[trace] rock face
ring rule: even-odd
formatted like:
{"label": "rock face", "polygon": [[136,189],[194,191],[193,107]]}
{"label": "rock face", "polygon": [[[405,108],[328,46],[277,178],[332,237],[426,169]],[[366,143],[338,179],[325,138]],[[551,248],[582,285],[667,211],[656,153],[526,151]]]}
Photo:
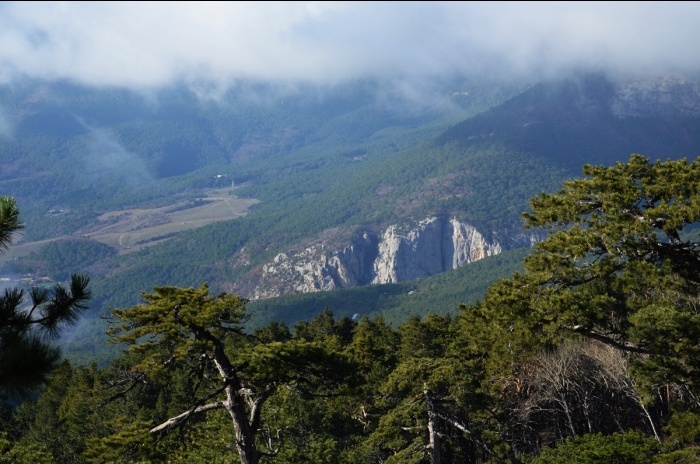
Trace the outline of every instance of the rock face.
{"label": "rock face", "polygon": [[501,252],[501,246],[497,243],[491,244],[474,228],[455,219],[447,221],[432,217],[425,219],[409,230],[402,230],[398,225],[391,226],[383,233],[378,249],[378,255],[374,262],[372,284],[395,283],[429,276],[451,269],[455,269],[473,261]]}
{"label": "rock face", "polygon": [[392,225],[378,235],[369,232],[359,233],[350,245],[337,249],[328,249],[326,242],[310,246],[296,253],[280,253],[269,263],[263,266],[262,273],[251,299],[267,298],[283,294],[322,291],[368,284],[396,283],[437,274],[501,252],[503,247],[498,243],[487,241],[483,235],[471,226],[455,219],[429,217],[415,224]]}
{"label": "rock face", "polygon": [[700,85],[696,82],[681,75],[667,75],[660,78],[630,81],[618,86],[611,104],[611,109],[614,114],[619,117],[660,116],[700,116]]}

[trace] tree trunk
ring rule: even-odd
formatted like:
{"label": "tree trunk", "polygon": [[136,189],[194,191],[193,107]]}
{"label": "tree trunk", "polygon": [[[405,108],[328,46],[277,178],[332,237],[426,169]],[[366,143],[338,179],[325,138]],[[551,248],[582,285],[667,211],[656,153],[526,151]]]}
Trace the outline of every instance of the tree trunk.
{"label": "tree trunk", "polygon": [[438,434],[437,434],[435,421],[436,417],[430,391],[424,385],[424,394],[426,403],[428,418],[428,425],[429,441],[428,448],[430,452],[430,460],[431,464],[440,464],[441,460],[440,451],[440,443]]}
{"label": "tree trunk", "polygon": [[226,408],[232,420],[235,431],[236,447],[240,457],[241,464],[258,464],[260,459],[260,455],[255,443],[255,431],[251,426],[247,413],[245,405],[245,399],[241,382],[229,360],[221,346],[216,346],[213,353],[214,362],[222,378],[226,385],[225,391],[227,396]]}
{"label": "tree trunk", "polygon": [[226,408],[233,422],[235,432],[236,448],[240,456],[241,464],[258,464],[260,457],[259,453],[255,444],[255,432],[250,428],[243,400],[236,392],[234,392],[232,387],[228,387],[226,392],[228,399]]}

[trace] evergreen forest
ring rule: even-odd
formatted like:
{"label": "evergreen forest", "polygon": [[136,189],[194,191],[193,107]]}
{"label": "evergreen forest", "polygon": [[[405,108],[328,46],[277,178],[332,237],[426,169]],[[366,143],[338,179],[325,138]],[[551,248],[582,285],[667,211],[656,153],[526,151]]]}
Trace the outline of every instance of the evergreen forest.
{"label": "evergreen forest", "polygon": [[[54,341],[88,311],[92,282],[84,274],[71,274],[66,283],[27,290],[7,289],[0,298],[0,321],[2,416],[0,424],[0,462],[37,463],[170,462],[255,463],[691,463],[700,461],[700,315],[700,244],[695,227],[700,219],[700,158],[656,159],[634,153],[622,162],[583,164],[582,175],[563,180],[557,189],[529,196],[529,208],[520,215],[526,229],[543,231],[544,238],[509,264],[511,272],[486,285],[475,281],[470,302],[462,294],[456,312],[433,311],[429,300],[418,300],[423,313],[392,320],[381,313],[341,314],[327,308],[306,319],[260,318],[251,325],[253,303],[232,292],[214,290],[206,280],[191,286],[152,284],[136,304],[114,305],[104,317],[107,336],[119,353],[107,363],[74,363],[62,357]],[[5,196],[0,203],[0,245],[6,253],[16,232],[29,225],[20,222],[21,203]],[[455,282],[433,280],[427,284],[451,287]],[[95,246],[93,256],[109,255],[109,250]],[[72,256],[71,252],[57,247],[51,253]],[[22,376],[26,365],[36,368]]]}
{"label": "evergreen forest", "polygon": [[[105,336],[108,307],[130,307],[155,286],[197,287],[206,281],[214,293],[234,293],[250,299],[263,268],[281,254],[318,244],[341,250],[367,231],[377,236],[389,226],[414,223],[427,217],[457,218],[503,246],[503,255],[418,281],[349,288],[314,295],[280,294],[276,298],[250,301],[250,328],[281,320],[290,326],[310,319],[328,307],[339,317],[384,315],[394,327],[414,315],[454,313],[459,303],[473,304],[493,281],[514,273],[531,242],[524,234],[520,215],[535,194],[555,191],[562,181],[580,176],[583,164],[611,165],[625,160],[632,153],[641,153],[653,160],[696,156],[700,141],[700,124],[692,89],[686,81],[644,81],[631,88],[602,74],[588,73],[531,83],[516,80],[457,77],[432,81],[426,98],[415,102],[389,83],[370,79],[323,87],[302,84],[289,88],[243,80],[216,98],[205,98],[189,85],[173,84],[146,95],[122,88],[94,88],[67,81],[24,80],[0,88],[0,102],[11,130],[0,138],[0,193],[17,199],[24,228],[13,239],[13,246],[0,255],[0,283],[27,289],[32,285],[68,284],[71,272],[79,270],[90,276],[91,298],[77,325],[59,335],[65,356],[73,362],[104,367],[120,352]],[[642,106],[650,111],[620,113],[619,108]],[[218,204],[226,214],[200,215]]]}

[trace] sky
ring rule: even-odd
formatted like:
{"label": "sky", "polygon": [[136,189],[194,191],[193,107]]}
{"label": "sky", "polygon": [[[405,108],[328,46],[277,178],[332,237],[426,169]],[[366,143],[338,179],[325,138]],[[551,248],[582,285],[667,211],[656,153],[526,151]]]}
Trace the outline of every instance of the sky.
{"label": "sky", "polygon": [[179,81],[217,83],[225,86],[242,79],[329,83],[365,77],[396,78],[431,78],[451,73],[546,77],[577,68],[638,73],[675,72],[700,73],[700,2],[259,2],[0,2],[0,83],[7,83],[22,76],[69,79],[88,85],[154,88]]}

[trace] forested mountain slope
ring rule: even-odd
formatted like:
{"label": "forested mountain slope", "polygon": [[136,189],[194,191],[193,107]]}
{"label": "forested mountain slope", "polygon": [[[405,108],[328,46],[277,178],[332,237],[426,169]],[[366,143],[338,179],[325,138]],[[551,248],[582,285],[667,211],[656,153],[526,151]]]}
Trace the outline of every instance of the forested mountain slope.
{"label": "forested mountain slope", "polygon": [[[56,367],[35,401],[23,401],[17,408],[3,401],[0,443],[4,459],[30,462],[189,461],[258,463],[263,455],[284,463],[310,460],[321,463],[412,462],[620,462],[631,463],[696,462],[698,455],[698,382],[700,367],[697,362],[698,230],[700,183],[700,158],[651,162],[641,155],[631,155],[628,162],[605,166],[586,165],[582,177],[564,181],[556,193],[533,196],[524,225],[545,228],[549,234],[533,248],[514,249],[421,281],[363,287],[322,294],[328,303],[335,292],[346,314],[336,318],[331,309],[302,314],[308,304],[288,305],[293,314],[283,314],[284,303],[252,308],[235,293],[211,293],[208,284],[187,288],[160,285],[143,295],[143,304],[112,309],[108,336],[123,349],[105,366],[64,363]],[[74,321],[88,281],[78,278],[68,291],[55,286],[53,299],[38,290],[31,293],[32,302],[43,306],[36,322],[50,332],[57,316]],[[29,322],[15,310],[23,294],[8,292],[3,295],[6,323],[2,340],[21,340]],[[26,368],[12,349],[10,368],[3,364],[2,399],[16,386],[12,371]],[[15,209],[3,213],[3,232],[17,227]],[[444,301],[456,296],[460,303],[455,311],[440,309]],[[28,387],[42,381],[29,378],[19,384]],[[353,306],[371,312],[348,315]],[[54,304],[74,301],[73,310]],[[514,274],[498,279],[505,268]]]}
{"label": "forested mountain slope", "polygon": [[[346,202],[353,197],[355,208],[367,203],[372,206],[365,212],[360,210],[353,216],[364,220],[361,227],[348,223],[364,240],[348,238],[339,244],[333,242],[334,236],[320,235],[277,256],[253,276],[258,285],[252,293],[247,286],[235,287],[245,294],[272,296],[276,294],[352,286],[358,281],[377,283],[401,281],[400,275],[420,277],[455,268],[504,249],[528,246],[539,238],[536,232],[524,235],[519,214],[528,209],[527,200],[538,193],[551,190],[563,179],[579,175],[582,164],[608,164],[624,160],[632,153],[642,153],[652,158],[694,157],[700,146],[697,87],[684,81],[661,81],[635,85],[615,83],[599,75],[585,75],[567,80],[540,83],[505,103],[455,125],[433,140],[386,161],[369,173],[362,172],[354,196],[352,190],[332,189],[307,206],[308,210]],[[461,249],[473,258],[458,262],[455,250]],[[467,228],[469,232],[456,236],[457,227]],[[642,112],[636,100],[642,98],[646,104]]]}
{"label": "forested mountain slope", "polygon": [[[24,238],[6,259],[4,274],[63,279],[71,266],[92,276],[93,314],[137,303],[140,293],[158,285],[197,286],[207,281],[213,288],[261,298],[290,293],[402,281],[450,270],[508,249],[527,247],[539,238],[536,230],[525,234],[520,216],[532,195],[555,189],[562,180],[580,175],[583,163],[610,164],[637,152],[653,158],[695,157],[700,151],[699,91],[692,81],[675,78],[637,82],[614,82],[601,75],[582,75],[535,85],[450,81],[434,85],[436,99],[417,101],[375,82],[364,81],[337,88],[280,88],[252,83],[238,86],[222,96],[179,87],[148,95],[117,90],[86,89],[67,83],[32,82],[1,90],[2,103],[9,125],[0,142],[5,158],[0,175],[2,191],[19,199],[26,225]],[[98,336],[103,327],[88,322],[80,330],[88,340]],[[214,204],[230,212],[212,214]]]}

